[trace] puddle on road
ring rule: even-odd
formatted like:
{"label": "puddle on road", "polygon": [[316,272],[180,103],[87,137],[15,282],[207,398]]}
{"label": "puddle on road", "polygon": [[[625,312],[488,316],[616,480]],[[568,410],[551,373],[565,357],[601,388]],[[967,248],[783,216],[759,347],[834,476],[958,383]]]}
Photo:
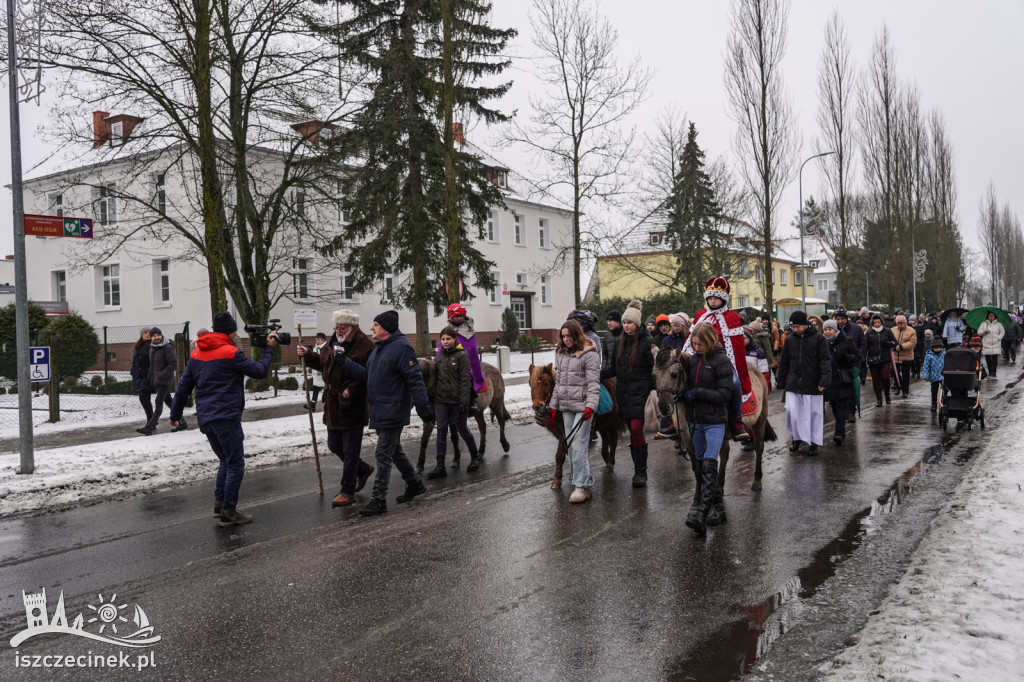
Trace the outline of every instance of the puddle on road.
{"label": "puddle on road", "polygon": [[[913,479],[925,465],[939,465],[961,437],[952,435],[945,438],[943,443],[926,448],[921,459],[899,477],[886,491],[852,519],[835,539],[816,553],[810,563],[799,571],[783,588],[762,602],[747,609],[747,617],[726,624],[695,650],[667,679],[674,680],[728,681],[737,679],[749,672],[756,661],[766,654],[780,637],[787,632],[802,610],[801,602],[815,595],[820,586],[835,575],[837,568],[852,556],[866,537],[876,529],[875,520],[896,510],[913,491]],[[962,466],[978,452],[980,446],[970,446],[956,453],[953,464]]]}

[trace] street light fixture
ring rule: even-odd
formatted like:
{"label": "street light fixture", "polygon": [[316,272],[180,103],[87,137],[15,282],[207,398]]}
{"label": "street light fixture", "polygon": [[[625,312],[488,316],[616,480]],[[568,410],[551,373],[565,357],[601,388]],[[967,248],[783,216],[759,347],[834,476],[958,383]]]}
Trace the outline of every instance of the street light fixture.
{"label": "street light fixture", "polygon": [[800,237],[800,259],[801,273],[802,309],[805,314],[807,309],[806,298],[806,283],[807,275],[804,260],[804,238],[803,215],[802,180],[802,172],[805,165],[813,159],[829,155],[835,154],[835,151],[827,151],[812,156],[808,158],[801,164],[799,172],[799,198],[800,202],[798,218]]}

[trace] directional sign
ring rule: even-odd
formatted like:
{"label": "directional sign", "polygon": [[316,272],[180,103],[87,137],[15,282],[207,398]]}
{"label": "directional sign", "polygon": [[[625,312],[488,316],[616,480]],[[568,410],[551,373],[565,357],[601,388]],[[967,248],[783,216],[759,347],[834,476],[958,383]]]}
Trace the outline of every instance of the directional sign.
{"label": "directional sign", "polygon": [[25,214],[24,226],[26,236],[69,237],[93,239],[93,219]]}
{"label": "directional sign", "polygon": [[50,347],[29,347],[30,369],[30,380],[34,382],[46,381],[50,380]]}

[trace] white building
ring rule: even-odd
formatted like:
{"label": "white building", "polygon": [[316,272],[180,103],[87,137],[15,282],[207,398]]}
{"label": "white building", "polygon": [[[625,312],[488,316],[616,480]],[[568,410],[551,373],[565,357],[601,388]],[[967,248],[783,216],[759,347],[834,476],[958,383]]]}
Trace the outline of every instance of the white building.
{"label": "white building", "polygon": [[[803,263],[808,270],[813,269],[813,274],[808,272],[806,284],[807,299],[815,298],[827,301],[830,308],[839,307],[837,277],[838,279],[838,269],[835,256],[819,235],[810,235],[803,238]],[[780,239],[776,243],[776,249],[800,263],[801,249],[801,240],[799,236]]]}
{"label": "white building", "polygon": [[[26,237],[29,299],[40,301],[64,301],[95,326],[123,327],[191,322],[193,330],[211,325],[207,269],[194,244],[168,225],[168,220],[191,221],[200,229],[192,160],[173,146],[147,153],[130,153],[124,142],[142,119],[95,112],[93,121],[95,144],[64,167],[33,172],[25,182],[26,213],[94,219],[94,240],[65,237]],[[464,303],[475,322],[480,344],[489,344],[499,335],[501,312],[510,306],[517,314],[521,328],[552,341],[574,303],[571,269],[556,268],[558,250],[571,244],[571,219],[567,210],[526,200],[525,181],[480,151],[490,178],[501,187],[507,208],[491,211],[479,249],[495,266],[493,271],[498,287]],[[315,311],[315,325],[303,325],[305,334],[332,331],[331,311],[349,307],[360,315],[362,327],[368,330],[374,316],[393,307],[389,295],[408,273],[395,272],[367,291],[354,291],[340,266],[286,239],[272,269],[273,289],[282,296],[270,315],[294,333],[295,310]],[[300,212],[313,210],[319,233],[328,236],[339,231],[344,217],[335,207],[315,206],[303,197],[291,197]],[[411,335],[415,330],[413,310],[399,310],[401,329]],[[447,320],[442,316],[431,319],[430,328],[434,341]],[[273,154],[266,154],[267,164],[273,165]]]}

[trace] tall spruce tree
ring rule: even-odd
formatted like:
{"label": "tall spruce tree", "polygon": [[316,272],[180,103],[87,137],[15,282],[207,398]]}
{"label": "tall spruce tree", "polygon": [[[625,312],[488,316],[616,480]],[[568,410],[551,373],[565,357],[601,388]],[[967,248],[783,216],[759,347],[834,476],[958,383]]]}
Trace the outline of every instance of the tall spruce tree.
{"label": "tall spruce tree", "polygon": [[722,264],[722,246],[719,242],[718,224],[720,219],[720,209],[711,179],[705,170],[704,153],[696,141],[697,135],[695,125],[691,122],[675,180],[673,191],[668,203],[666,239],[674,254],[677,265],[674,284],[684,287],[693,310],[703,307],[701,295],[704,281],[715,274]]}
{"label": "tall spruce tree", "polygon": [[510,62],[497,58],[514,32],[494,29],[485,24],[491,3],[475,0],[339,0],[351,17],[334,27],[320,27],[337,38],[344,55],[369,73],[367,99],[349,127],[337,136],[336,143],[350,150],[354,165],[342,182],[342,202],[351,217],[342,234],[321,247],[326,254],[341,254],[357,291],[370,289],[389,273],[395,275],[392,303],[415,310],[417,351],[428,352],[428,307],[433,305],[436,314],[459,290],[458,284],[468,273],[480,288],[493,288],[492,264],[475,248],[490,208],[503,205],[499,188],[484,175],[480,158],[456,142],[453,130],[454,112],[460,110],[489,122],[504,120],[501,113],[487,108],[484,102],[504,94],[509,84],[486,88],[474,84],[477,79],[502,72]]}

